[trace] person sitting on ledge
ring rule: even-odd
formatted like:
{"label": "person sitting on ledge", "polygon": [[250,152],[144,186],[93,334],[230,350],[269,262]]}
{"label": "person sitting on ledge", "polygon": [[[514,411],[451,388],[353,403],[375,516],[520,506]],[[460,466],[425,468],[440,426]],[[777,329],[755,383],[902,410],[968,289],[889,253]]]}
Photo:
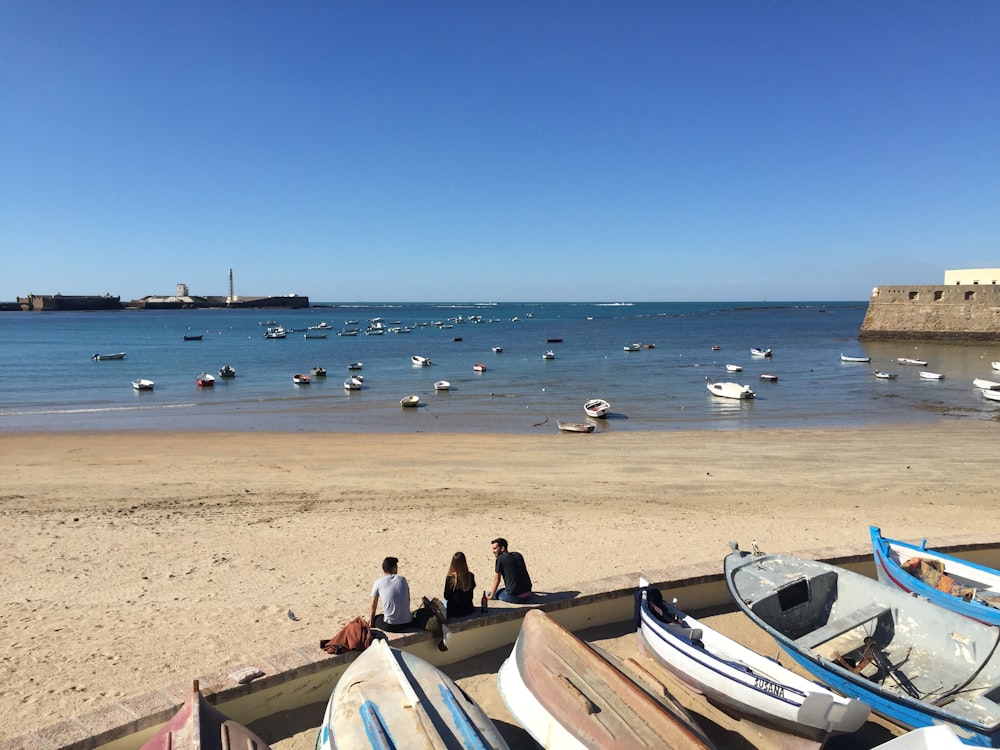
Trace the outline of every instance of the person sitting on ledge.
{"label": "person sitting on ledge", "polygon": [[[497,538],[491,541],[492,551],[496,558],[495,574],[490,598],[512,603],[521,604],[526,603],[532,597],[532,583],[523,556],[517,552],[508,551],[508,541],[503,538]],[[500,588],[501,576],[505,587]]]}
{"label": "person sitting on ledge", "polygon": [[[401,632],[411,629],[412,621],[410,609],[410,597],[408,583],[405,577],[398,575],[398,559],[394,557],[386,557],[382,564],[383,576],[375,581],[372,589],[369,622],[373,628],[378,628],[390,632]],[[376,608],[381,598],[383,613],[376,618]]]}

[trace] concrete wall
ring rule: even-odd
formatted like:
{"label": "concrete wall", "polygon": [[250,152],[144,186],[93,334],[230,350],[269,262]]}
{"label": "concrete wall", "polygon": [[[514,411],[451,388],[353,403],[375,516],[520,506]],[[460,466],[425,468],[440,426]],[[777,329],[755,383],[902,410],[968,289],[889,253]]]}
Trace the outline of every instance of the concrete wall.
{"label": "concrete wall", "polygon": [[942,285],[877,287],[873,290],[859,336],[859,340],[880,340],[903,339],[965,341],[1000,341],[1000,285]]}

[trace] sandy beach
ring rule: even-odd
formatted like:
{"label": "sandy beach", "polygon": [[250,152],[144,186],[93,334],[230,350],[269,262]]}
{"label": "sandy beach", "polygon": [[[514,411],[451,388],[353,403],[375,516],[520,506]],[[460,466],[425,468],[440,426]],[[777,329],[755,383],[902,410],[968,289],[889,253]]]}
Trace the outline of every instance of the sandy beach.
{"label": "sandy beach", "polygon": [[561,591],[593,578],[723,558],[728,539],[755,540],[767,551],[797,551],[835,545],[865,547],[870,522],[897,538],[959,541],[998,538],[997,423],[951,421],[934,426],[846,429],[567,435],[445,435],[202,433],[33,434],[0,436],[0,470],[3,474],[0,635],[0,736],[8,738],[167,683],[329,637],[353,616],[367,613],[370,589],[384,555],[396,555],[414,596],[440,596],[450,554],[463,549],[482,590],[490,583],[493,565],[489,539],[503,535],[526,557],[537,592]]}

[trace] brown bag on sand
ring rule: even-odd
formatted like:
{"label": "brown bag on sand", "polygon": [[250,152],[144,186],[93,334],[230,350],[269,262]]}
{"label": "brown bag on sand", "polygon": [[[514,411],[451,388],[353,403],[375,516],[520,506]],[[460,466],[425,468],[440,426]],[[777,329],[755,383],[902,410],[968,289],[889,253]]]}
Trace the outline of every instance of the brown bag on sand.
{"label": "brown bag on sand", "polygon": [[372,635],[367,621],[359,616],[348,623],[332,638],[320,641],[320,648],[331,654],[339,654],[349,651],[363,651],[372,644]]}

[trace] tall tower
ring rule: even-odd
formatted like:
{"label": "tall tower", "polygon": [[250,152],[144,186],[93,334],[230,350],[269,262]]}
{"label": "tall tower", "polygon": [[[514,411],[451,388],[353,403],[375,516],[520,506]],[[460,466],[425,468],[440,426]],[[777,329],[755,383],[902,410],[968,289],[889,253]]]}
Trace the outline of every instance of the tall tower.
{"label": "tall tower", "polygon": [[234,293],[233,276],[233,272],[232,268],[229,268],[229,294],[227,300],[227,304],[232,304],[237,301]]}

